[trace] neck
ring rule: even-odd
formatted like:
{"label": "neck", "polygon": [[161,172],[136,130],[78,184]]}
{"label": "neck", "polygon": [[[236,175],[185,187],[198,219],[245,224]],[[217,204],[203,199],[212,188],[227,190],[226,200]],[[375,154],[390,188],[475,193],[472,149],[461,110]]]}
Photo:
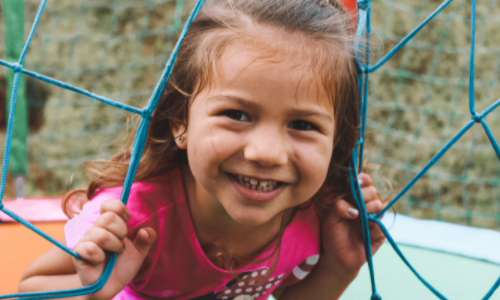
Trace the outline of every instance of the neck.
{"label": "neck", "polygon": [[210,194],[196,182],[188,166],[183,166],[182,171],[183,178],[190,210],[193,222],[198,239],[201,245],[212,244],[217,244],[241,257],[250,257],[273,241],[279,233],[283,213],[280,213],[268,222],[255,226],[251,226],[239,223],[234,221],[225,210],[223,206]]}

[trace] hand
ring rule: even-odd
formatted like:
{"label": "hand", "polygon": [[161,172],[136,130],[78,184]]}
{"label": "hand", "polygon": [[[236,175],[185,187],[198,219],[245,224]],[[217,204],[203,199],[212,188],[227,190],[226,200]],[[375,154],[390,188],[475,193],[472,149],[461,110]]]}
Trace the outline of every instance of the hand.
{"label": "hand", "polygon": [[[322,221],[322,241],[323,251],[322,258],[329,266],[332,271],[341,276],[350,276],[355,277],[361,267],[366,261],[365,253],[359,216],[359,211],[351,204],[344,200],[338,200],[334,207]],[[377,213],[385,206],[377,196],[377,191],[369,175],[361,173],[358,178],[362,180],[361,188],[367,212],[370,213]],[[371,247],[373,255],[377,251],[386,238],[376,223],[370,222]]]}
{"label": "hand", "polygon": [[91,299],[111,299],[129,283],[135,276],[156,238],[156,232],[151,228],[143,228],[139,230],[133,241],[127,238],[128,229],[126,223],[130,217],[130,213],[124,204],[118,200],[107,200],[102,203],[100,210],[101,214],[91,229],[88,230],[79,242],[75,245],[74,249],[84,260],[73,258],[73,262],[81,281],[84,286],[94,283],[102,274],[109,257],[109,251],[119,253],[117,259],[115,266],[108,280],[101,290],[89,295]]}

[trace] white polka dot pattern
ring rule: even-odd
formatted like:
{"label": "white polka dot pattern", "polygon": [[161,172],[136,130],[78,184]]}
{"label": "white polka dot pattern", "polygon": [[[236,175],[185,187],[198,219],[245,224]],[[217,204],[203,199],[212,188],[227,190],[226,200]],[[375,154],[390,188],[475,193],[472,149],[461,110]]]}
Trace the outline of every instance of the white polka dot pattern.
{"label": "white polka dot pattern", "polygon": [[217,299],[251,300],[253,300],[263,295],[271,288],[273,288],[279,284],[284,276],[284,274],[269,278],[268,277],[269,270],[266,268],[261,268],[263,269],[256,270],[246,274],[238,278],[236,283],[232,284],[231,286],[217,294]]}

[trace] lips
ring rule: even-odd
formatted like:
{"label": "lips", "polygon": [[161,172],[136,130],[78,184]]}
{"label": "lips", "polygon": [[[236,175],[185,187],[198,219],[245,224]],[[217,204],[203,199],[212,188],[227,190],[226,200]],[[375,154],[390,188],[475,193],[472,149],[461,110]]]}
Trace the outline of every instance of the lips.
{"label": "lips", "polygon": [[248,177],[236,174],[227,174],[236,189],[240,195],[249,200],[257,202],[269,202],[276,198],[283,190],[288,184],[279,181],[265,180],[259,180],[255,178]]}

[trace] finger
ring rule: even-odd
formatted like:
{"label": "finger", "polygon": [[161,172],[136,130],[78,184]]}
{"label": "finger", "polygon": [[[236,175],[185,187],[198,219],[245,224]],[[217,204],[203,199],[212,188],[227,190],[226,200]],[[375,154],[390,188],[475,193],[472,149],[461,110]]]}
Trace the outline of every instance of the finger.
{"label": "finger", "polygon": [[124,219],[119,216],[113,212],[109,211],[106,211],[99,216],[94,225],[95,227],[99,227],[104,229],[108,231],[120,239],[125,238],[128,232],[127,226]]}
{"label": "finger", "polygon": [[372,213],[375,214],[381,211],[384,207],[384,205],[382,201],[378,199],[376,199],[369,202],[366,202],[365,205],[367,213],[370,214]]}
{"label": "finger", "polygon": [[373,182],[371,176],[365,173],[359,173],[358,175],[358,179],[361,187],[367,187],[373,185]]}
{"label": "finger", "polygon": [[337,200],[336,205],[337,214],[340,218],[347,219],[354,219],[358,217],[359,215],[359,211],[353,206],[346,201],[344,200]]}
{"label": "finger", "polygon": [[104,253],[103,249],[91,241],[79,241],[75,246],[73,250],[79,254],[85,261],[80,260],[76,259],[73,261],[79,265],[85,265],[89,263],[96,265],[103,263],[106,258],[105,251]]}
{"label": "finger", "polygon": [[383,232],[377,224],[373,222],[370,222],[370,236],[372,244],[381,244],[385,239],[386,238]]}
{"label": "finger", "polygon": [[128,209],[125,205],[124,203],[117,199],[112,199],[104,201],[101,205],[100,210],[101,215],[105,212],[113,212],[119,216],[126,222],[130,219],[130,213]]}
{"label": "finger", "polygon": [[382,239],[385,239],[385,236],[382,230],[375,224],[375,226],[371,226],[370,231],[371,240],[374,241],[378,241]]}
{"label": "finger", "polygon": [[157,234],[152,228],[148,227],[147,228],[143,228],[139,230],[135,238],[134,239],[133,243],[139,252],[145,257],[149,251],[156,240]]}
{"label": "finger", "polygon": [[362,188],[361,190],[363,198],[365,202],[369,202],[378,198],[377,189],[372,185],[370,185],[370,186]]}
{"label": "finger", "polygon": [[123,241],[113,234],[105,229],[95,226],[88,230],[82,238],[80,242],[84,242],[88,241],[95,244],[103,250],[116,252],[119,253],[124,252],[125,248]]}

